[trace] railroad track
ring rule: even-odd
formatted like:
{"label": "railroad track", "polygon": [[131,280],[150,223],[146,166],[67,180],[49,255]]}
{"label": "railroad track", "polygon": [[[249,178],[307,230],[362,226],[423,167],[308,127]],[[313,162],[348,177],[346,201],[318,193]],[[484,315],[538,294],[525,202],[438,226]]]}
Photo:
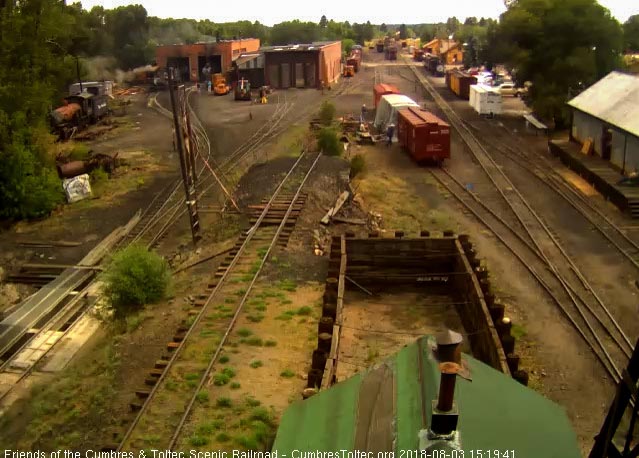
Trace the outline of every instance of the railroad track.
{"label": "railroad track", "polygon": [[[157,363],[146,382],[149,387],[137,391],[136,396],[141,400],[131,406],[138,412],[116,450],[140,450],[152,446],[171,451],[180,444],[181,434],[194,410],[200,408],[196,400],[199,392],[209,384],[212,372],[218,365],[218,358],[273,248],[285,242],[291,231],[291,217],[298,214],[305,197],[301,191],[321,156],[303,152],[256,217],[251,228],[243,233],[234,249],[220,266],[207,286],[206,292],[197,297],[192,312],[192,323],[185,323],[167,347],[168,354]],[[196,374],[197,383],[183,384],[185,374]],[[297,189],[293,195],[283,195],[282,190],[285,185]],[[155,438],[150,444],[149,437]]]}
{"label": "railroad track", "polygon": [[[511,181],[484,146],[474,135],[459,116],[432,86],[429,81],[412,66],[409,66],[417,78],[434,100],[467,145],[473,156],[518,221],[520,229],[519,239],[544,263],[545,273],[550,273],[553,284],[546,278],[541,281],[541,273],[533,274],[561,309],[598,358],[606,371],[615,382],[622,378],[618,363],[624,365],[632,350],[632,344],[610,312],[608,308],[570,257],[552,230],[533,208],[528,201]],[[469,204],[460,199],[458,193],[439,176],[438,180],[469,209]],[[455,179],[448,171],[448,178]],[[513,252],[514,248],[505,243]],[[481,200],[475,196],[476,203]]]}
{"label": "railroad track", "polygon": [[[506,145],[501,145],[491,142],[491,147],[503,156],[531,174],[538,181],[558,195],[579,213],[635,267],[639,269],[639,244],[630,238],[611,218],[574,188],[568,184],[562,176],[555,171],[552,163],[545,157],[541,155],[536,155],[534,160],[526,153]],[[473,124],[467,123],[472,128],[477,129]]]}

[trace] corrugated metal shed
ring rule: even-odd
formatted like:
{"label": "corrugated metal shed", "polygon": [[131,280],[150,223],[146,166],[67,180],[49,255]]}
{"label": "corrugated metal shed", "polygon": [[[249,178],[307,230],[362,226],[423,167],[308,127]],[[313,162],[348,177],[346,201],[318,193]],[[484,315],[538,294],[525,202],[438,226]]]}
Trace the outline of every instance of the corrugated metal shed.
{"label": "corrugated metal shed", "polygon": [[[395,456],[406,456],[399,451],[419,450],[419,431],[427,429],[432,412],[431,401],[437,398],[439,387],[438,365],[432,351],[434,339],[421,338],[382,364],[364,373],[360,373],[345,381],[304,401],[292,404],[283,415],[273,447],[282,456],[296,456],[291,454],[295,449],[299,452],[316,451],[354,450],[370,452],[395,452]],[[459,412],[458,432],[462,450],[499,450],[502,455],[507,450],[518,458],[576,458],[581,456],[574,433],[564,410],[547,399],[503,374],[467,355],[463,355],[463,361],[470,371],[472,381],[458,377],[455,390],[455,397]],[[426,411],[426,425],[423,420],[422,405]],[[421,373],[419,363],[420,353],[423,362]]]}
{"label": "corrugated metal shed", "polygon": [[569,106],[602,120],[613,126],[639,137],[639,77],[614,71],[568,102]]}

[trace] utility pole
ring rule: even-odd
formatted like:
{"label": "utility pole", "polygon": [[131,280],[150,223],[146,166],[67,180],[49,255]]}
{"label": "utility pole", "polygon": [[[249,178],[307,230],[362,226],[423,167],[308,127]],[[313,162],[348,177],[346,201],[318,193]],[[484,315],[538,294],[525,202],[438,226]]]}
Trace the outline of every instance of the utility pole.
{"label": "utility pole", "polygon": [[176,89],[174,79],[174,67],[168,68],[168,75],[169,91],[173,116],[176,145],[179,156],[182,176],[182,180],[184,185],[187,208],[194,246],[201,240],[200,229],[200,224],[197,206],[196,175],[193,154],[193,145],[188,118],[188,110],[185,106],[185,97],[178,97],[184,94],[184,85],[179,87],[180,92],[176,95]]}

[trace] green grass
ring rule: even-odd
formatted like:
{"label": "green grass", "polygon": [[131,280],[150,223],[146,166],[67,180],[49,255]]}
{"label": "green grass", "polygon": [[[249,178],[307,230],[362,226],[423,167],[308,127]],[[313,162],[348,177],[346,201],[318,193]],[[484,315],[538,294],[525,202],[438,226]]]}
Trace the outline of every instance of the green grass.
{"label": "green grass", "polygon": [[173,380],[168,380],[165,382],[165,386],[168,390],[172,391],[174,391],[178,388],[179,384]]}
{"label": "green grass", "polygon": [[222,373],[230,378],[233,378],[236,374],[235,370],[233,368],[229,367],[225,367],[222,371]]}
{"label": "green grass", "polygon": [[229,383],[230,379],[226,374],[216,374],[213,379],[214,381],[214,385],[219,386],[223,386]]}
{"label": "green grass", "polygon": [[227,408],[232,406],[232,401],[230,398],[226,397],[219,397],[216,402],[216,406],[219,407]]}
{"label": "green grass", "polygon": [[228,304],[230,304],[235,303],[235,299],[231,298],[226,298],[224,302]]}
{"label": "green grass", "polygon": [[200,375],[196,373],[188,373],[184,375],[184,379],[188,381],[197,380],[200,378]]}
{"label": "green grass", "polygon": [[198,392],[196,396],[196,400],[201,403],[208,403],[209,399],[209,394],[207,391],[201,390],[203,391]]}
{"label": "green grass", "polygon": [[230,385],[230,389],[231,389],[235,390],[240,388],[241,386],[242,385],[238,382],[232,382]]}
{"label": "green grass", "polygon": [[224,433],[219,433],[216,437],[216,439],[218,442],[223,443],[228,442],[231,438],[228,434]]}
{"label": "green grass", "polygon": [[267,340],[264,342],[264,346],[267,347],[275,347],[277,344],[278,343],[274,340]]}
{"label": "green grass", "polygon": [[254,306],[255,310],[258,311],[265,311],[267,308],[266,304],[260,304],[262,305],[258,305]]}
{"label": "green grass", "polygon": [[266,254],[268,250],[268,247],[261,247],[263,248],[259,248],[257,251],[258,256],[262,259]]}
{"label": "green grass", "polygon": [[227,355],[223,355],[219,358],[219,362],[223,364],[226,363],[230,360],[230,357]]}
{"label": "green grass", "polygon": [[292,370],[288,369],[286,369],[280,373],[280,376],[286,378],[291,378],[295,376],[295,374]]}
{"label": "green grass", "polygon": [[302,315],[307,316],[305,315],[310,315],[312,311],[312,308],[308,306],[304,306],[300,308],[296,311],[297,316],[298,315]]}
{"label": "green grass", "polygon": [[197,435],[195,435],[190,437],[189,441],[190,445],[195,446],[204,446],[208,444],[209,443],[209,439],[205,437]]}
{"label": "green grass", "polygon": [[237,334],[242,337],[247,337],[253,334],[251,330],[246,328],[240,328],[239,330],[238,328]]}
{"label": "green grass", "polygon": [[274,318],[277,320],[284,321],[289,321],[293,318],[293,314],[285,312],[284,313]]}
{"label": "green grass", "polygon": [[256,314],[254,315],[247,315],[247,319],[250,321],[255,323],[260,322],[264,319],[264,315],[260,314]]}
{"label": "green grass", "polygon": [[247,397],[245,403],[250,407],[256,407],[261,405],[261,402],[258,400],[254,398],[250,397]]}
{"label": "green grass", "polygon": [[243,288],[234,292],[235,295],[238,296],[243,296],[245,295],[247,291],[247,290]]}
{"label": "green grass", "polygon": [[244,343],[245,343],[251,346],[263,346],[263,342],[262,339],[256,336],[251,337],[246,339],[243,339]]}
{"label": "green grass", "polygon": [[224,420],[215,420],[199,425],[196,429],[196,434],[200,436],[207,436],[220,429],[224,426]]}
{"label": "green grass", "polygon": [[278,282],[278,288],[289,292],[293,292],[296,291],[296,284],[294,281],[287,279]]}
{"label": "green grass", "polygon": [[264,366],[263,365],[262,361],[258,360],[254,360],[249,364],[251,368],[255,368],[254,369]]}
{"label": "green grass", "polygon": [[523,326],[515,324],[513,324],[511,328],[511,334],[513,338],[518,339],[528,334],[526,330]]}

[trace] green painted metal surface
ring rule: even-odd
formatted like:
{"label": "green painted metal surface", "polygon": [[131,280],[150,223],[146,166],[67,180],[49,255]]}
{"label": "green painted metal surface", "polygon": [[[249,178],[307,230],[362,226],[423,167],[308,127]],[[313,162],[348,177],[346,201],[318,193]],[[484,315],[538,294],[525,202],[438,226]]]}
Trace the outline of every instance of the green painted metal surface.
{"label": "green painted metal surface", "polygon": [[303,451],[330,450],[351,450],[354,441],[357,405],[362,375],[359,374],[334,386],[329,390],[321,392],[306,400],[294,403],[286,411],[279,426],[273,449],[289,457],[293,450]]}
{"label": "green painted metal surface", "polygon": [[[458,430],[464,454],[459,457],[482,458],[486,456],[504,458],[580,458],[580,454],[575,434],[563,409],[547,399],[503,374],[465,354],[464,363],[470,370],[471,381],[457,377],[455,398],[459,412]],[[293,450],[308,451],[320,451],[351,450],[355,435],[357,405],[361,383],[367,373],[360,374],[308,399],[294,404],[285,412],[272,450],[289,455]],[[409,458],[402,451],[418,449],[418,435],[423,426],[421,404],[425,405],[427,426],[432,413],[431,401],[437,398],[439,387],[439,369],[430,349],[435,340],[423,338],[417,343],[405,347],[387,362],[395,371],[395,421],[388,425],[395,433],[395,458]],[[419,376],[418,352],[422,353],[423,371]],[[488,450],[494,451],[488,456]]]}

